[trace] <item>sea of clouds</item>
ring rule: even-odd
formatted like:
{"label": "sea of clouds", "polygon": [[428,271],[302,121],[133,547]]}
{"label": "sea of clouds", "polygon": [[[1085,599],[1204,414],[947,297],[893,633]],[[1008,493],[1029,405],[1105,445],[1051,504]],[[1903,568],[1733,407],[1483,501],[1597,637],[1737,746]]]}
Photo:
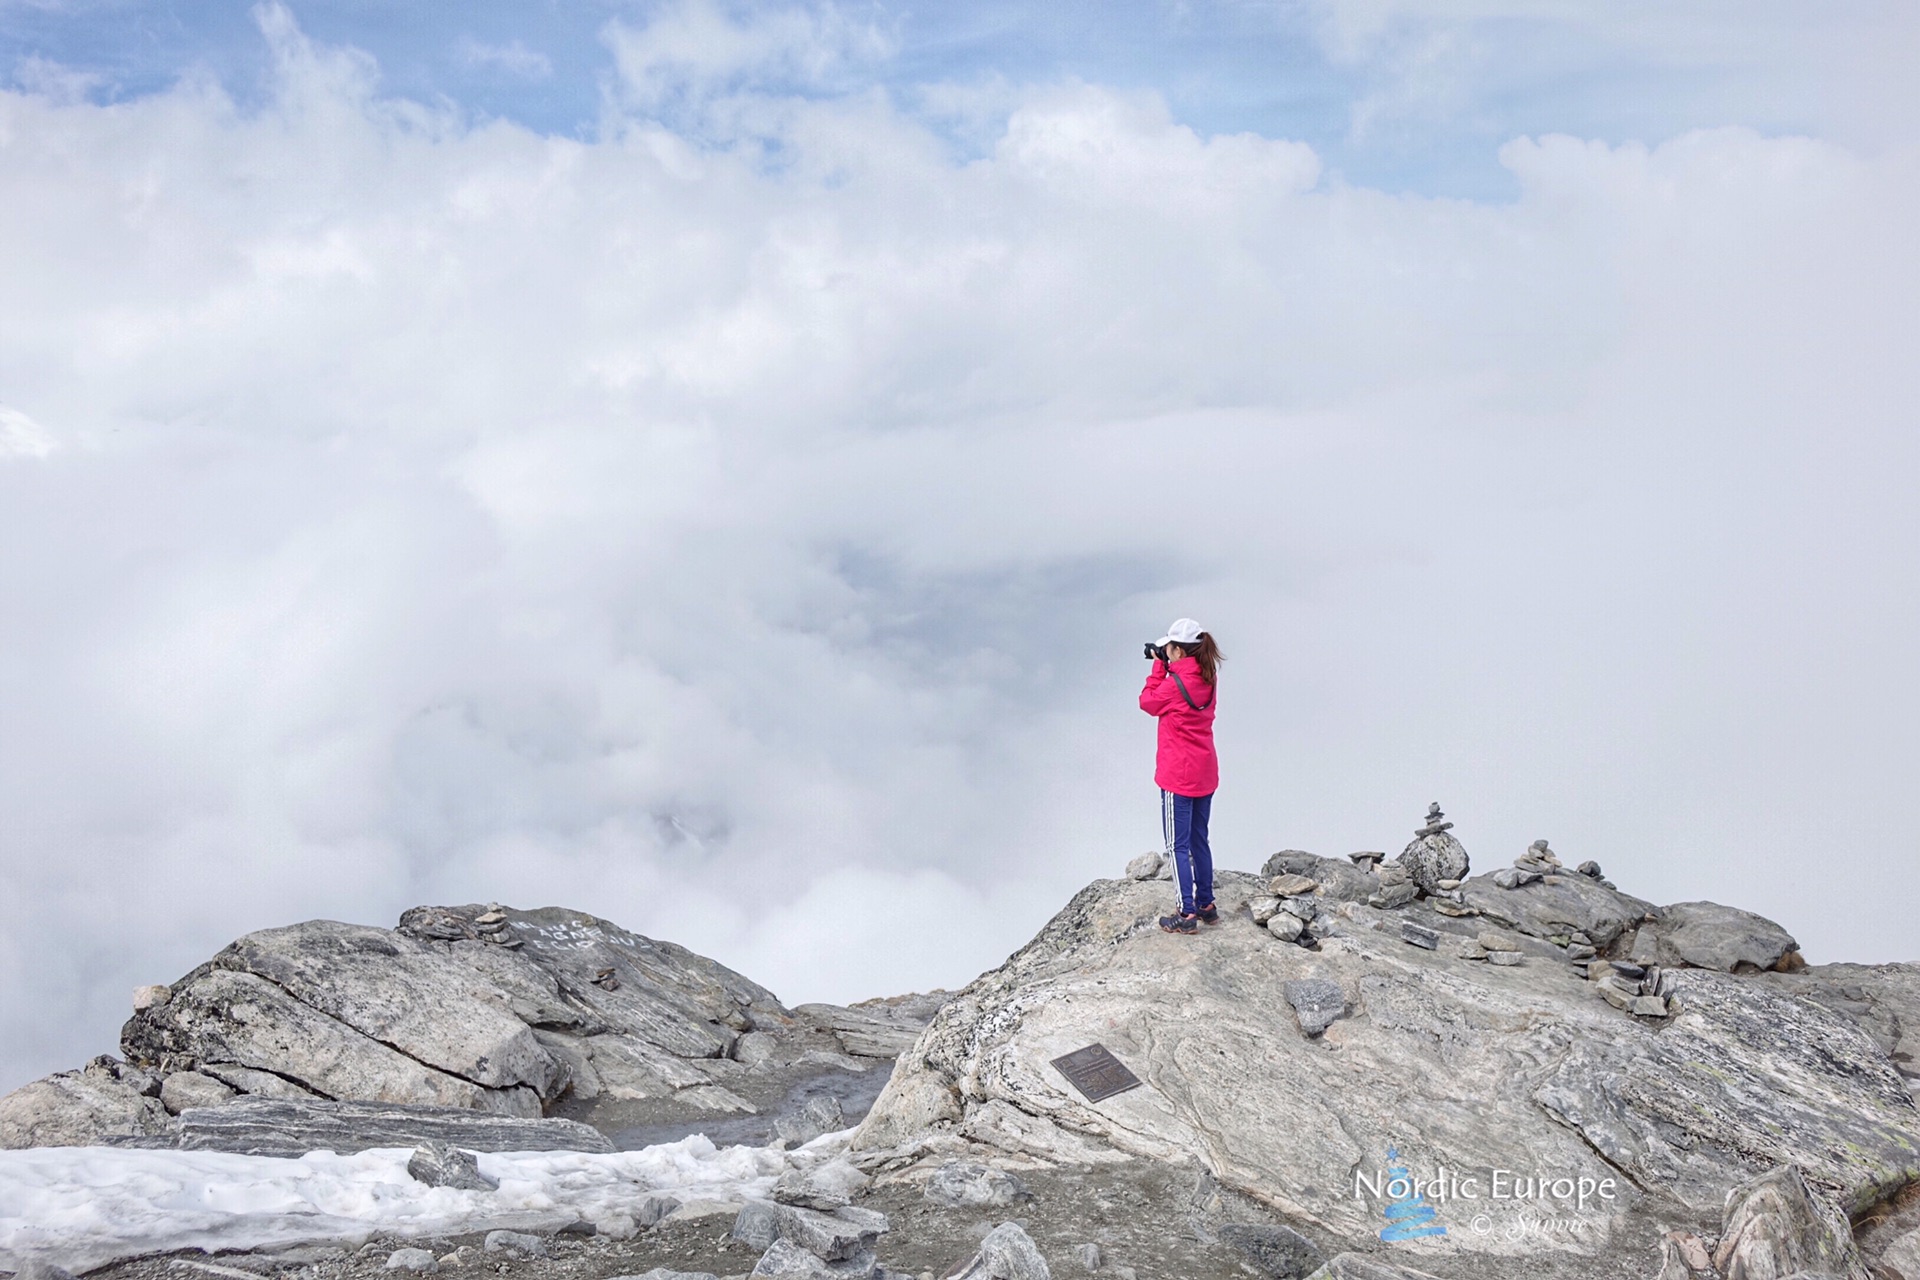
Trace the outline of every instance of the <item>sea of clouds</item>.
{"label": "sea of clouds", "polygon": [[[721,958],[793,1002],[963,984],[1026,939],[1078,887],[1159,841],[1139,647],[1179,614],[1201,618],[1225,646],[1214,845],[1224,866],[1252,868],[1277,848],[1397,850],[1436,798],[1483,869],[1542,837],[1653,901],[1714,897],[1780,918],[1815,960],[1913,958],[1918,589],[1920,154],[1909,134],[1866,147],[1720,126],[1642,143],[1523,136],[1500,150],[1518,195],[1474,202],[1352,186],[1298,141],[1191,131],[1152,94],[1071,81],[970,91],[770,93],[712,80],[677,28],[617,27],[604,124],[584,141],[382,96],[368,56],[311,42],[277,6],[260,12],[276,61],[267,105],[244,108],[206,79],[110,106],[48,84],[0,94],[0,1079],[0,1089],[111,1047],[134,983],[171,980],[242,931],[319,916],[385,924],[419,901],[573,905]],[[812,75],[861,38],[806,23],[751,29],[717,64]],[[968,118],[977,147],[929,120]]]}

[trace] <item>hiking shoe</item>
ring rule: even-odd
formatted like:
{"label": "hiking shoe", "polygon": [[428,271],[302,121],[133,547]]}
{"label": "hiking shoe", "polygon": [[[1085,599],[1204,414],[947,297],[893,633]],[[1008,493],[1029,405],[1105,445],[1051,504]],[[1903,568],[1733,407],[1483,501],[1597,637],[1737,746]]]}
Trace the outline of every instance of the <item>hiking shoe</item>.
{"label": "hiking shoe", "polygon": [[1197,917],[1193,915],[1177,914],[1159,918],[1159,927],[1166,932],[1190,935],[1197,933]]}
{"label": "hiking shoe", "polygon": [[1209,925],[1217,925],[1221,918],[1215,903],[1209,903],[1197,909],[1196,917],[1200,922]]}

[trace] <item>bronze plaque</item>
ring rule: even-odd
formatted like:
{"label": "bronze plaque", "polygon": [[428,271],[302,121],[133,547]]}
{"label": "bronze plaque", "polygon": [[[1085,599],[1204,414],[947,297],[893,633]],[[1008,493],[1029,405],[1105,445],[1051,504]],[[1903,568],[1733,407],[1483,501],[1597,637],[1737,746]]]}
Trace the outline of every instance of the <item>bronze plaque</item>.
{"label": "bronze plaque", "polygon": [[1090,1102],[1096,1102],[1139,1086],[1142,1082],[1104,1046],[1097,1043],[1052,1060],[1052,1065]]}

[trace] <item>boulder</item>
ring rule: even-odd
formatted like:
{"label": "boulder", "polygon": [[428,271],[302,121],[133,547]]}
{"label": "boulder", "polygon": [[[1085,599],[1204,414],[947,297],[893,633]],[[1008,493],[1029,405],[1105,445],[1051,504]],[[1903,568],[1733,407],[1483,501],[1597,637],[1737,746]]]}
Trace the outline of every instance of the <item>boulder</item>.
{"label": "boulder", "polygon": [[[1920,1114],[1894,1062],[1857,1019],[1785,989],[1805,975],[1766,975],[1779,983],[1701,970],[1684,971],[1669,1019],[1633,1018],[1594,998],[1595,986],[1562,965],[1488,966],[1398,941],[1398,916],[1345,902],[1319,951],[1277,946],[1255,928],[1209,930],[1204,948],[1152,928],[1164,896],[1153,884],[1103,880],[1087,887],[1026,946],[954,997],[905,1056],[851,1141],[855,1163],[947,1156],[957,1134],[1026,1158],[1089,1165],[1099,1150],[1188,1165],[1327,1242],[1329,1255],[1377,1247],[1384,1204],[1353,1192],[1356,1170],[1381,1170],[1395,1147],[1420,1177],[1442,1168],[1488,1180],[1492,1169],[1541,1171],[1616,1187],[1616,1198],[1588,1207],[1593,1229],[1553,1242],[1556,1277],[1615,1275],[1623,1249],[1653,1255],[1675,1222],[1706,1222],[1761,1161],[1799,1160],[1847,1213],[1864,1209],[1920,1174]],[[1143,1086],[1089,1104],[1050,1063],[1097,1041],[1141,1079]],[[1298,1032],[1288,982],[1334,982],[1346,1011],[1313,1039]],[[1266,879],[1220,872],[1216,896],[1224,914],[1265,892]],[[1498,1233],[1451,1232],[1447,1249],[1462,1256],[1514,1250]],[[930,1120],[925,1097],[944,1098],[945,1115]],[[978,1122],[985,1115],[1020,1117],[1020,1124]],[[1619,899],[1587,876],[1583,890]]]}
{"label": "boulder", "polygon": [[1141,854],[1129,861],[1125,870],[1127,877],[1136,880],[1145,881],[1159,878],[1164,859],[1162,854],[1156,851]]}
{"label": "boulder", "polygon": [[1310,1037],[1319,1035],[1345,1012],[1346,1004],[1344,993],[1338,983],[1324,978],[1305,978],[1286,981],[1283,989],[1288,1004],[1294,1009],[1302,1032]]}
{"label": "boulder", "polygon": [[1396,861],[1406,869],[1410,878],[1423,892],[1432,893],[1442,892],[1439,882],[1443,880],[1462,881],[1466,876],[1471,865],[1463,845],[1448,832],[1441,831],[1430,835],[1416,837],[1403,851]]}
{"label": "boulder", "polygon": [[80,1071],[60,1072],[29,1084],[0,1099],[0,1149],[46,1146],[92,1146],[113,1137],[139,1137],[159,1134],[167,1128],[169,1115],[157,1098],[146,1096],[107,1069],[92,1067]]}
{"label": "boulder", "polygon": [[1325,1260],[1319,1249],[1298,1232],[1281,1225],[1230,1223],[1220,1226],[1219,1239],[1243,1259],[1243,1264],[1265,1280],[1299,1280],[1322,1266]]}
{"label": "boulder", "polygon": [[844,1159],[833,1159],[808,1169],[790,1169],[776,1180],[772,1195],[775,1202],[826,1211],[831,1211],[849,1204],[853,1195],[870,1183],[871,1179]]}
{"label": "boulder", "polygon": [[1773,969],[1799,946],[1783,927],[1756,914],[1710,902],[1686,902],[1663,907],[1650,927],[1657,941],[1658,962],[1734,973]]}
{"label": "boulder", "polygon": [[792,1280],[868,1280],[874,1273],[874,1263],[871,1255],[836,1265],[831,1264],[784,1237],[775,1239],[757,1262],[751,1274],[753,1280],[765,1277]]}
{"label": "boulder", "polygon": [[988,1232],[973,1258],[946,1274],[949,1280],[1052,1280],[1048,1265],[1028,1234],[1015,1222],[1003,1222]]}
{"label": "boulder", "polygon": [[836,1132],[846,1126],[840,1100],[829,1094],[821,1094],[807,1099],[795,1113],[781,1116],[775,1121],[774,1131],[777,1138],[791,1145],[801,1145],[827,1133]]}
{"label": "boulder", "polygon": [[[154,1084],[132,1088],[110,1075],[86,1083],[66,1072],[0,1099],[0,1146],[152,1136],[167,1124],[155,1114],[216,1107],[228,1099],[320,1100],[453,1108],[531,1119],[564,1094],[579,1102],[673,1097],[691,1108],[744,1114],[753,1107],[725,1086],[735,1042],[755,1028],[821,1030],[817,1021],[798,1020],[765,989],[713,961],[582,913],[551,908],[517,911],[493,906],[415,907],[391,930],[320,920],[246,935],[172,985],[141,988],[121,1037],[122,1051]],[[889,1058],[930,1018],[940,996],[876,1002],[831,1014],[823,1043],[836,1068],[861,1069],[838,1048]],[[130,1099],[156,1097],[163,1077],[170,1081],[163,1106]]]}
{"label": "boulder", "polygon": [[407,1165],[409,1176],[429,1186],[444,1186],[459,1190],[490,1191],[498,1188],[498,1180],[479,1171],[477,1158],[471,1153],[445,1142],[431,1141],[416,1148]]}
{"label": "boulder", "polygon": [[500,1229],[488,1232],[484,1237],[483,1246],[485,1252],[491,1254],[501,1254],[511,1258],[545,1258],[550,1256],[550,1249],[545,1240],[539,1236],[510,1230]]}
{"label": "boulder", "polygon": [[1572,939],[1574,933],[1584,934],[1587,942],[1603,950],[1637,926],[1653,909],[1653,904],[1619,893],[1585,876],[1553,875],[1505,889],[1499,885],[1496,873],[1468,878],[1459,890],[1466,904],[1477,909],[1486,919],[1532,937]]}
{"label": "boulder", "polygon": [[1840,1276],[1864,1275],[1865,1269],[1855,1249],[1846,1214],[1831,1203],[1812,1194],[1800,1167],[1790,1162],[1737,1187],[1728,1194],[1720,1240],[1711,1260],[1724,1280],[1775,1280],[1804,1273]]}
{"label": "boulder", "polygon": [[938,1168],[925,1186],[924,1196],[930,1202],[949,1208],[997,1208],[1010,1206],[1020,1201],[1033,1198],[1024,1183],[1013,1175],[972,1161],[949,1161]]}
{"label": "boulder", "polygon": [[1339,901],[1364,901],[1378,885],[1372,869],[1379,855],[1368,855],[1364,865],[1345,859],[1328,858],[1297,850],[1286,850],[1271,855],[1263,865],[1260,875],[1269,880],[1282,875],[1296,875],[1313,880],[1318,887],[1313,891],[1322,897]]}
{"label": "boulder", "polygon": [[439,1271],[439,1262],[429,1250],[416,1247],[397,1249],[386,1258],[385,1269],[402,1270],[418,1273],[431,1273]]}

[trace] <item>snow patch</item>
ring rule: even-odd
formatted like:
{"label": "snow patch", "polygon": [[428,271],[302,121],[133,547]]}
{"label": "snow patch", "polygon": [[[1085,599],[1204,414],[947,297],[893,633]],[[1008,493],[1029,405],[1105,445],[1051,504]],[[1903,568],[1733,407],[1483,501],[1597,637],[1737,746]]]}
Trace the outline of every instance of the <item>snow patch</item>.
{"label": "snow patch", "polygon": [[77,1272],[134,1257],[185,1249],[250,1250],[323,1243],[357,1244],[375,1236],[415,1239],[494,1229],[555,1230],[583,1219],[614,1234],[630,1228],[634,1206],[647,1191],[666,1191],[687,1199],[765,1198],[781,1171],[818,1162],[847,1139],[844,1133],[817,1140],[796,1152],[737,1146],[720,1149],[702,1135],[634,1151],[605,1154],[568,1152],[479,1153],[479,1167],[501,1184],[494,1192],[467,1191],[425,1186],[406,1172],[411,1149],[374,1149],[351,1155],[322,1151],[291,1159],[209,1152],[88,1147],[0,1151],[0,1267],[16,1270],[30,1260],[48,1261]]}

